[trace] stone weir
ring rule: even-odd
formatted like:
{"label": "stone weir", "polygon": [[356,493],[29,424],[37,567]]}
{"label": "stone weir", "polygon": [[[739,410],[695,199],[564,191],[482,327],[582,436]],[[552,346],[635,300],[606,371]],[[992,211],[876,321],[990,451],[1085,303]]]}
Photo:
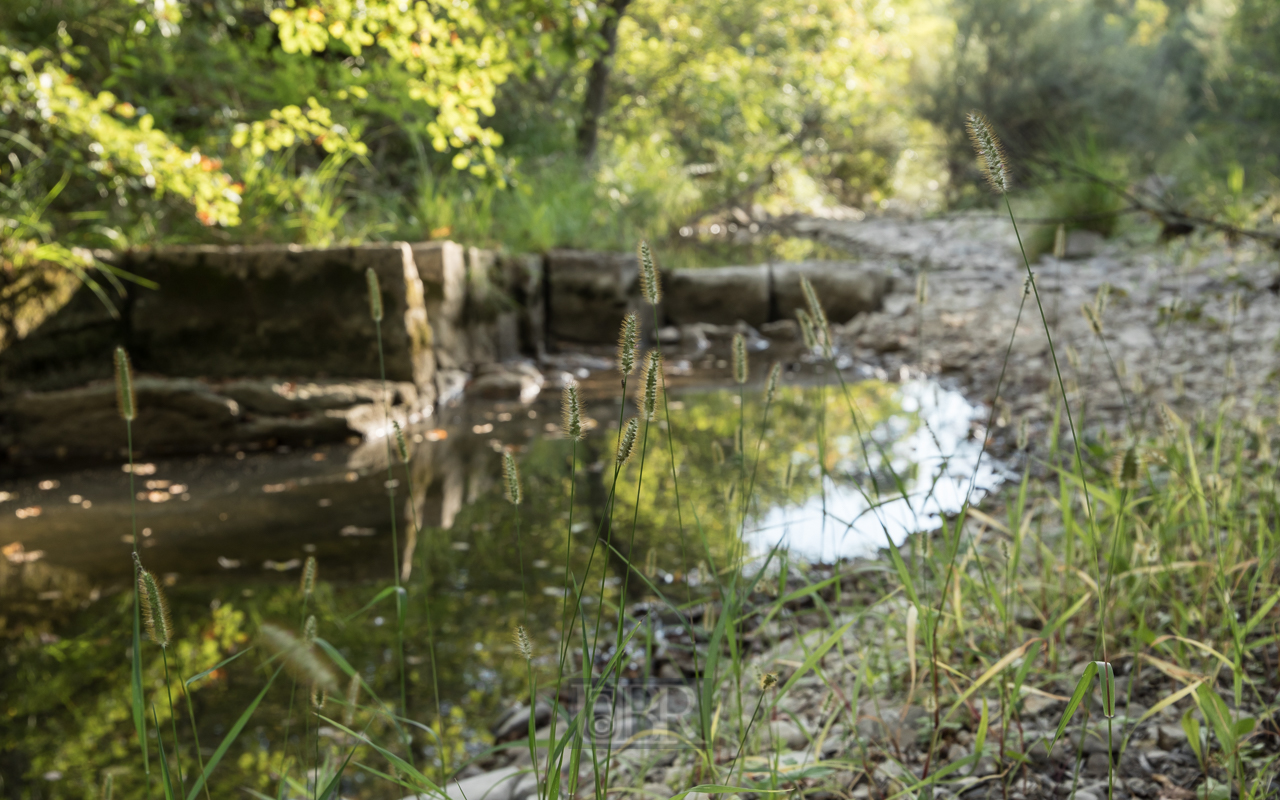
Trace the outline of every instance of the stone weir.
{"label": "stone weir", "polygon": [[[149,455],[297,445],[385,434],[384,399],[402,425],[417,424],[465,394],[487,399],[532,402],[548,380],[559,384],[567,351],[590,351],[613,342],[626,311],[639,308],[638,260],[630,254],[561,250],[541,255],[510,255],[445,241],[324,248],[291,246],[179,247],[98,254],[106,262],[155,284],[155,289],[125,281],[112,310],[85,286],[23,338],[0,351],[0,459],[11,469],[36,461],[117,458],[126,451],[125,428],[116,415],[111,353],[116,345],[126,346],[134,362],[139,412],[134,428],[134,449]],[[801,305],[800,275],[809,275],[836,323],[879,307],[892,282],[890,271],[852,262],[805,262],[664,272],[665,298],[659,313],[665,339],[691,326],[760,326],[790,318]],[[382,362],[378,358],[379,331],[370,318],[365,270],[377,273],[383,295]],[[585,361],[602,369],[598,356]]]}

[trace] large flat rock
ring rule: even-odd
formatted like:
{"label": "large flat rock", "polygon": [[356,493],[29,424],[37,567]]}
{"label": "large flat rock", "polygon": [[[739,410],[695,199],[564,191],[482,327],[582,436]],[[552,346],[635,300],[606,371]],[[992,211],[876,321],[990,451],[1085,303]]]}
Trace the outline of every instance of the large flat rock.
{"label": "large flat rock", "polygon": [[548,288],[547,325],[549,335],[564,341],[597,344],[615,340],[626,312],[634,303],[638,287],[638,259],[634,254],[572,250],[552,250],[546,258]]}
{"label": "large flat rock", "polygon": [[304,248],[293,246],[225,247],[203,246],[130,251],[113,258],[120,267],[158,284],[155,290],[125,282],[125,298],[114,298],[122,313],[116,321],[86,288],[26,338],[0,353],[0,371],[5,391],[64,389],[112,376],[112,348],[124,344],[140,372],[176,377],[220,379],[250,376],[296,376],[310,378],[378,378],[377,330],[369,315],[365,270],[371,267],[380,278],[385,314],[382,331],[388,379],[432,385],[435,364],[423,286],[409,245],[400,243],[349,248]]}
{"label": "large flat rock", "polygon": [[665,275],[664,308],[667,324],[678,325],[700,323],[730,325],[740,320],[755,327],[771,321],[771,269],[766,265],[672,270]]}
{"label": "large flat rock", "polygon": [[[134,381],[139,415],[133,424],[133,448],[148,455],[197,453],[253,443],[301,445],[342,440],[382,426],[388,402],[397,417],[407,417],[406,410],[420,407],[418,388],[411,382],[388,382],[385,392],[380,381],[315,381],[303,383],[266,379],[243,379],[213,384],[198,379],[140,376]],[[127,452],[125,424],[118,415],[115,385],[108,381],[97,381],[81,387],[44,392],[24,392],[0,398],[0,445],[13,461],[116,458]]]}
{"label": "large flat rock", "polygon": [[807,277],[812,284],[832,324],[843,324],[859,314],[877,311],[881,308],[884,298],[893,288],[892,278],[888,271],[865,265],[859,262],[823,261],[776,263],[772,265],[774,314],[774,319],[793,318],[796,309],[807,308],[800,277]]}

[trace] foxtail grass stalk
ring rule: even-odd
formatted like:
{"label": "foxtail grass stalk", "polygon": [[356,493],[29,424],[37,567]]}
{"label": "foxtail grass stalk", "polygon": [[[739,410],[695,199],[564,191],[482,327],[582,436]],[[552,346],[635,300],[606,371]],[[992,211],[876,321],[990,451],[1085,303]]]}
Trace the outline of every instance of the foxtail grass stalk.
{"label": "foxtail grass stalk", "polygon": [[[437,661],[432,614],[430,571],[428,562],[423,568],[424,606],[428,652],[431,664],[431,674],[433,698],[436,709],[438,747],[441,755],[441,787],[446,785],[449,771],[448,760],[448,748],[442,739],[445,729],[440,698]],[[393,422],[396,438],[397,453],[405,470],[407,495],[410,499],[409,505],[415,537],[421,535],[422,526],[418,516],[409,448],[403,431],[397,422]],[[402,565],[402,571],[409,566],[407,561]],[[428,559],[424,552],[424,562]]]}
{"label": "foxtail grass stalk", "polygon": [[[562,603],[560,618],[562,646],[558,647],[557,682],[550,723],[549,743],[554,746],[559,718],[558,705],[564,672],[569,640],[572,634],[569,621],[568,602],[571,592],[571,565],[573,534],[573,524],[576,496],[576,450],[578,441],[583,437],[582,408],[579,387],[571,378],[564,388],[562,396],[562,432],[571,442],[569,507],[564,566],[564,577]],[[549,798],[552,791],[552,764],[549,752],[544,781]],[[559,761],[555,766],[558,775],[563,762],[563,750]]]}
{"label": "foxtail grass stalk", "polygon": [[[503,452],[502,459],[505,499],[514,507],[516,518],[516,538],[520,575],[524,622],[528,625],[528,593],[524,565],[521,524],[522,516],[520,507],[523,499],[522,488],[518,466],[511,452],[508,450]],[[527,645],[527,634],[525,638]]]}
{"label": "foxtail grass stalk", "polygon": [[[179,787],[183,786],[184,782],[176,723],[176,714],[173,706],[170,675],[167,657],[167,649],[173,639],[173,623],[167,600],[154,574],[143,568],[139,559],[135,554],[135,564],[138,575],[138,589],[142,602],[143,623],[149,638],[161,648],[164,669],[166,694],[169,706],[175,759],[178,773]],[[158,738],[161,733],[157,730]]]}
{"label": "foxtail grass stalk", "polygon": [[[392,419],[390,394],[386,378],[385,358],[382,332],[383,304],[378,277],[374,269],[370,268],[365,271],[369,294],[370,314],[376,331],[380,378],[383,394],[387,467],[387,486],[393,559],[393,578],[395,589],[397,626],[396,631],[397,658],[399,671],[400,713],[408,715],[405,656],[404,647],[404,605],[400,577],[400,556],[399,552],[393,464],[391,426]],[[401,730],[410,765],[414,762],[414,756],[411,737]]]}
{"label": "foxtail grass stalk", "polygon": [[135,467],[132,444],[132,425],[137,413],[137,405],[130,359],[124,348],[118,346],[114,353],[114,364],[119,414],[126,424],[126,435],[128,464],[132,555],[135,565],[131,657],[131,710],[142,754],[148,794],[150,787],[149,749],[147,744],[142,683],[141,656],[141,598],[138,584],[140,565],[139,557],[135,481]]}
{"label": "foxtail grass stalk", "polygon": [[[640,457],[633,516],[617,608],[615,653],[619,653],[623,647],[626,608],[630,577],[635,567],[631,560],[634,553],[634,544],[640,509],[647,450],[647,441],[651,424],[650,420],[656,405],[656,394],[653,388],[661,371],[661,361],[651,355],[647,358],[644,390],[641,400],[641,414],[645,419],[640,441]],[[612,764],[612,749],[613,739],[612,734],[606,747],[604,787],[609,787],[609,777]],[[614,675],[613,709],[617,707],[616,698],[621,676],[621,659]],[[637,418],[633,418],[627,428],[628,432],[634,431]],[[620,469],[627,459],[621,459]],[[601,609],[604,605],[602,596]]]}
{"label": "foxtail grass stalk", "polygon": [[[1009,168],[1004,150],[989,121],[981,113],[971,112],[967,119],[970,136],[978,153],[984,174],[991,186],[1002,198],[1019,246],[1019,250],[1044,331],[1072,439],[1077,472],[1085,498],[1086,517],[1088,521],[1094,546],[1094,561],[1098,576],[1097,585],[1103,585],[1102,569],[1094,510],[1086,476],[1078,433],[1071,409],[1046,314],[1009,198]],[[1101,598],[1097,637],[1103,663],[1109,663],[1105,625],[1105,598]],[[1114,795],[1114,767],[1109,758],[1109,799]]]}
{"label": "foxtail grass stalk", "polygon": [[[938,671],[937,636],[955,569],[955,562],[959,552],[963,524],[976,484],[977,477],[986,448],[988,436],[984,435],[980,445],[979,454],[972,471],[957,520],[949,563],[944,575],[944,582],[939,594],[938,605],[926,644],[930,647],[931,675],[934,704],[934,723],[930,747],[927,753],[922,779],[928,777],[933,753],[940,735],[940,718],[941,712],[940,693],[941,689]],[[1024,283],[1024,289],[1002,362],[985,430],[989,432],[994,425],[999,406],[999,400],[1006,375],[1009,361],[1029,292],[1029,288]],[[960,619],[961,610],[956,608],[957,619]]]}

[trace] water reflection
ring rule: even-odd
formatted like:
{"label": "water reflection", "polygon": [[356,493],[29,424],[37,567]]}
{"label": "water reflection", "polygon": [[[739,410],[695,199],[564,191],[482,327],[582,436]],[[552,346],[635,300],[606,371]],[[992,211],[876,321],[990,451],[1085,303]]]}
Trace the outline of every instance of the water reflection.
{"label": "water reflection", "polygon": [[[1003,480],[998,463],[988,455],[983,457],[981,441],[973,436],[973,425],[981,421],[979,411],[958,392],[929,381],[918,380],[901,385],[897,391],[898,413],[891,416],[869,437],[877,446],[869,449],[870,469],[866,468],[860,443],[855,436],[839,435],[831,439],[836,461],[817,491],[798,503],[776,505],[761,515],[757,526],[746,531],[746,538],[756,552],[764,552],[780,542],[794,556],[810,561],[829,563],[841,559],[872,556],[891,539],[899,546],[911,532],[936,530],[941,524],[940,514],[957,513],[967,499],[974,504]],[[861,479],[866,472],[882,472],[888,480],[877,481],[880,492]]]}
{"label": "water reflection", "polygon": [[[21,593],[24,614],[7,617],[9,636],[32,629],[38,610],[59,611],[12,650],[0,682],[0,713],[35,721],[24,730],[0,734],[0,746],[25,753],[26,772],[82,775],[90,788],[104,770],[131,764],[131,725],[119,699],[128,696],[120,655],[125,640],[133,530],[130,505],[138,506],[138,537],[144,563],[168,584],[178,631],[178,674],[193,675],[243,646],[261,620],[297,625],[299,566],[309,554],[320,560],[320,586],[306,613],[316,613],[320,631],[385,699],[399,694],[396,659],[392,658],[394,606],[388,599],[361,611],[393,578],[393,523],[405,587],[408,717],[435,723],[437,710],[446,718],[451,754],[442,754],[425,735],[414,748],[431,764],[481,746],[504,700],[520,694],[524,662],[514,656],[509,632],[521,623],[532,633],[538,670],[554,674],[566,584],[588,586],[582,608],[592,620],[616,599],[631,564],[648,579],[629,580],[629,600],[646,600],[651,586],[682,601],[700,591],[693,579],[739,554],[743,530],[747,544],[759,552],[783,541],[797,557],[826,561],[874,553],[887,532],[898,541],[908,532],[936,527],[938,513],[957,508],[973,474],[980,441],[971,436],[977,410],[958,394],[925,381],[901,385],[872,381],[838,387],[784,386],[767,414],[758,388],[680,391],[670,397],[672,431],[664,419],[642,434],[641,450],[613,480],[618,422],[635,412],[607,396],[587,404],[593,428],[575,447],[558,432],[559,409],[552,401],[521,405],[464,405],[410,431],[407,468],[393,457],[390,480],[386,441],[273,452],[224,453],[141,465],[136,471],[131,501],[128,475],[117,468],[35,476],[5,483],[0,504],[0,544],[16,555],[0,568],[0,590]],[[199,683],[192,695],[202,741],[216,741],[263,684],[251,656]],[[272,747],[291,700],[282,687],[263,703],[254,718],[261,734],[240,744],[215,790],[227,795],[279,768],[288,748]],[[658,643],[632,674],[680,673],[691,661],[678,644]],[[513,448],[524,476],[524,504],[517,509],[502,500],[500,452]],[[1000,480],[996,467],[986,460],[972,486],[989,491]],[[88,726],[68,714],[70,705],[97,721]],[[856,429],[867,431],[872,444],[865,459]],[[92,680],[57,684],[60,675],[94,676]],[[110,647],[72,647],[73,642],[114,642]],[[897,494],[895,476],[904,482],[907,500]]]}

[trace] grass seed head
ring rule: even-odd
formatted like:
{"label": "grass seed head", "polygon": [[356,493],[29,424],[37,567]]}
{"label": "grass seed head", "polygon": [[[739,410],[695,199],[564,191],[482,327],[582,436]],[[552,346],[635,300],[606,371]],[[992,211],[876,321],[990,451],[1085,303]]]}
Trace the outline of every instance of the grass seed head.
{"label": "grass seed head", "polygon": [[640,272],[642,290],[646,300],[652,305],[657,305],[661,299],[661,289],[659,275],[653,260],[650,248],[646,240],[641,240],[639,244]]}
{"label": "grass seed head", "polygon": [[358,673],[353,673],[350,678],[346,695],[346,705],[343,714],[343,721],[345,726],[349,728],[353,725],[355,714],[358,706],[360,693],[360,679]]}
{"label": "grass seed head", "polygon": [[303,642],[308,645],[313,644],[317,636],[318,625],[316,616],[313,614],[307,617],[304,626],[303,637]]}
{"label": "grass seed head", "polygon": [[315,711],[321,711],[326,703],[328,696],[328,690],[320,687],[313,686],[311,694],[311,705]]}
{"label": "grass seed head", "polygon": [[739,385],[746,384],[748,376],[748,362],[745,336],[741,333],[735,333],[732,342],[732,350],[734,379]]}
{"label": "grass seed head", "polygon": [[506,499],[510,504],[518,506],[522,501],[522,489],[518,466],[511,451],[503,451],[503,469]]}
{"label": "grass seed head", "polygon": [[758,677],[758,685],[761,692],[765,691],[777,685],[778,681],[778,677],[776,673],[768,672],[761,672]]}
{"label": "grass seed head", "polygon": [[1064,224],[1059,224],[1055,232],[1053,248],[1053,256],[1060,260],[1065,258],[1066,254],[1066,230]]}
{"label": "grass seed head", "polygon": [[318,655],[311,643],[301,640],[282,627],[269,623],[264,623],[261,628],[261,637],[264,647],[280,657],[287,672],[300,683],[309,686],[332,690],[336,688],[337,682],[332,670]]}
{"label": "grass seed head", "polygon": [[124,348],[118,346],[115,351],[114,361],[117,390],[118,407],[120,415],[125,421],[131,421],[136,418],[137,406],[131,365],[129,357]]}
{"label": "grass seed head", "polygon": [[817,348],[817,340],[814,329],[813,321],[809,314],[802,309],[796,309],[796,315],[801,331],[802,341],[806,349],[811,352]]}
{"label": "grass seed head", "polygon": [[397,454],[403,464],[409,464],[409,452],[405,435],[401,427],[398,422],[393,420],[393,427]]}
{"label": "grass seed head", "polygon": [[366,270],[366,276],[368,287],[371,319],[376,322],[381,322],[383,318],[383,308],[379,280],[376,273],[371,267]]}
{"label": "grass seed head", "polygon": [[774,402],[782,371],[782,367],[780,363],[775,362],[771,367],[766,381],[765,398],[767,405]]}
{"label": "grass seed head", "polygon": [[651,350],[647,353],[642,370],[642,382],[637,399],[645,420],[653,420],[658,403],[663,388],[661,354],[657,351]]}
{"label": "grass seed head", "polygon": [[521,656],[527,661],[531,660],[533,655],[532,646],[526,630],[523,625],[517,625],[513,632],[513,640],[517,650]]}
{"label": "grass seed head", "polygon": [[1025,451],[1029,443],[1029,421],[1024,417],[1019,422],[1017,431],[1016,446],[1019,451]]}
{"label": "grass seed head", "polygon": [[617,467],[620,468],[626,464],[633,454],[638,432],[638,417],[632,417],[625,425],[619,439],[617,454]]}
{"label": "grass seed head", "polygon": [[635,366],[639,336],[639,325],[638,320],[634,312],[628,312],[623,321],[619,338],[617,359],[619,371],[624,379],[632,372]]}
{"label": "grass seed head", "polygon": [[979,159],[979,166],[984,176],[994,191],[1000,194],[1006,194],[1010,188],[1010,179],[1007,155],[1000,140],[996,135],[988,119],[981,112],[973,111],[966,116],[966,126],[971,141]]}
{"label": "grass seed head", "polygon": [[303,568],[300,587],[304,597],[308,597],[314,593],[316,579],[318,568],[318,562],[314,556],[308,556]]}
{"label": "grass seed head", "polygon": [[583,439],[582,414],[579,387],[576,381],[570,380],[564,387],[562,398],[562,405],[563,427],[565,435],[575,441]]}
{"label": "grass seed head", "polygon": [[1093,304],[1085,303],[1082,307],[1082,311],[1087,321],[1090,328],[1095,336],[1101,336],[1103,331],[1102,323],[1097,311]]}
{"label": "grass seed head", "polygon": [[167,600],[154,574],[147,570],[139,568],[138,579],[142,608],[143,623],[149,637],[162,648],[166,648],[172,640],[173,632],[172,621]]}
{"label": "grass seed head", "polygon": [[801,276],[800,281],[803,294],[804,294],[809,314],[813,322],[815,333],[820,334],[829,327],[829,322],[824,309],[812,284],[806,276]]}
{"label": "grass seed head", "polygon": [[1115,485],[1122,488],[1131,488],[1137,485],[1145,465],[1142,454],[1135,446],[1131,446],[1122,452],[1117,452],[1113,457],[1110,464],[1112,481]]}
{"label": "grass seed head", "polygon": [[916,286],[916,301],[919,306],[923,306],[927,303],[928,295],[928,288],[927,273],[922,272],[917,275]]}

